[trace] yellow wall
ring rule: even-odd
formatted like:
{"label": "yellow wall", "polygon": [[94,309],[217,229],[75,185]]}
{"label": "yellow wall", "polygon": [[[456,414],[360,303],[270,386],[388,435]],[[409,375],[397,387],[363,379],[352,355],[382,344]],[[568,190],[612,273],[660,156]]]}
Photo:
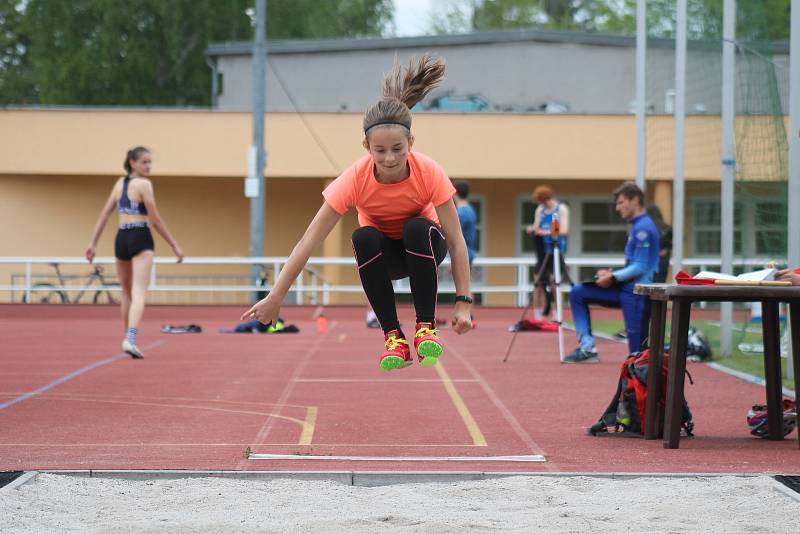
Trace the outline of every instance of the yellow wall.
{"label": "yellow wall", "polygon": [[[2,255],[28,256],[39,255],[82,255],[100,210],[114,183],[115,177],[101,178],[40,177],[35,179],[17,176],[0,178],[0,197],[17,200],[3,205],[3,219],[11,223],[18,222],[23,224],[2,225]],[[187,254],[198,256],[245,256],[249,254],[249,199],[245,198],[241,181],[200,178],[156,178],[154,184],[159,209],[168,226]],[[275,178],[268,181],[265,235],[265,251],[267,255],[285,254],[301,236],[305,226],[321,204],[322,180],[304,182],[288,179]],[[106,228],[99,246],[98,255],[112,256],[116,219],[114,215]],[[170,255],[171,251],[161,237],[156,235],[156,245],[159,255]]]}
{"label": "yellow wall", "polygon": [[[67,109],[63,110],[0,110],[0,175],[49,175],[106,176],[119,174],[126,149],[143,143],[154,151],[156,176],[243,177],[247,171],[247,148],[251,142],[251,114],[202,111],[100,110]],[[414,116],[415,149],[431,154],[451,175],[464,178],[581,180],[586,179],[633,179],[635,171],[635,121],[633,115],[611,116],[548,114],[460,114],[427,113]],[[306,114],[272,113],[266,116],[267,177],[332,178],[363,153],[360,113],[310,113]],[[719,180],[719,154],[688,151],[686,177],[690,180]],[[657,132],[662,138],[662,152],[667,153],[672,142],[671,118],[658,116],[650,121],[649,133]],[[719,117],[690,118],[687,129],[702,131],[704,136],[718,136]],[[648,170],[648,176],[668,178],[672,171],[661,165]]]}
{"label": "yellow wall", "polygon": [[[46,176],[33,178],[22,176],[1,176],[0,184],[0,256],[82,256],[99,213],[116,177],[92,177]],[[169,228],[187,254],[193,256],[249,256],[249,199],[244,197],[242,180],[195,177],[153,177],[159,209]],[[301,181],[285,178],[273,178],[268,181],[265,235],[265,255],[287,255],[302,234],[306,226],[321,205],[323,181],[319,179]],[[221,271],[219,266],[158,266],[158,274],[208,274]],[[114,214],[105,230],[98,247],[98,256],[114,256],[113,245],[117,222]],[[171,249],[154,231],[157,255],[171,256]],[[22,271],[22,266],[0,267],[0,283],[10,283],[9,273]],[[348,231],[348,240],[333,255],[350,255]],[[231,273],[247,273],[247,268],[224,267],[223,271]],[[342,227],[356,228],[355,218],[347,217]],[[153,302],[168,300],[167,294],[153,295]],[[76,273],[86,272],[86,267],[74,268],[66,271]],[[50,267],[41,267],[38,272],[51,273]],[[321,246],[315,255],[323,255]]]}
{"label": "yellow wall", "polygon": [[[249,201],[242,192],[251,134],[251,115],[241,112],[63,109],[59,110],[0,110],[0,256],[81,256],[99,211],[121,169],[126,149],[142,144],[152,149],[154,157],[153,177],[158,205],[169,227],[189,256],[248,256]],[[516,197],[545,182],[555,187],[557,194],[607,194],[623,180],[633,179],[635,170],[635,117],[546,114],[427,114],[414,116],[415,148],[436,158],[453,179],[470,179],[473,192],[486,196],[487,256],[515,255]],[[287,256],[320,205],[325,180],[335,177],[362,153],[359,113],[312,113],[303,115],[276,113],[266,116],[268,161],[265,254]],[[687,180],[702,189],[719,188],[719,155],[694,151],[687,156]],[[352,212],[316,254],[351,256],[350,235],[358,222]],[[669,219],[671,202],[670,167],[654,159],[647,172],[660,179],[654,197]],[[662,154],[672,144],[672,119],[663,117],[649,121],[648,135],[660,141]],[[718,117],[691,118],[688,130],[718,137]],[[356,270],[349,268],[327,268],[324,275],[347,284],[359,284]],[[113,256],[114,220],[100,241],[99,255]],[[513,269],[493,271],[486,283],[512,283]],[[183,266],[180,273],[207,274],[216,268]],[[336,295],[335,302],[364,302],[363,295]],[[157,255],[171,253],[160,237],[156,237]],[[0,281],[7,283],[11,272],[22,268],[0,268]],[[510,295],[490,297],[490,303],[512,303]],[[159,274],[177,274],[176,269],[160,265]],[[151,299],[168,299],[160,293]]]}

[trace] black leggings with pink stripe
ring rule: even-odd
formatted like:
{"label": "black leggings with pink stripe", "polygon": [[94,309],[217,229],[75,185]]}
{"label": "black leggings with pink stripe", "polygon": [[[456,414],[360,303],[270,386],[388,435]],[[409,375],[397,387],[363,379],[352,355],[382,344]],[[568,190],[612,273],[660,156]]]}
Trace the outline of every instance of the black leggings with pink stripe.
{"label": "black leggings with pink stripe", "polygon": [[438,283],[438,266],[447,254],[446,242],[440,228],[431,220],[417,216],[405,223],[402,239],[392,239],[373,227],[360,227],[352,235],[352,242],[362,284],[369,301],[385,333],[399,328],[392,280],[409,277],[416,312],[417,322],[434,323]]}

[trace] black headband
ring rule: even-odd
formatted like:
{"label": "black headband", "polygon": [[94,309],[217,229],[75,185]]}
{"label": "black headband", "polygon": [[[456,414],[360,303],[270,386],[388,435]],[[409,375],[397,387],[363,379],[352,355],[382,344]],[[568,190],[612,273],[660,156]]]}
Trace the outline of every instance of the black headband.
{"label": "black headband", "polygon": [[365,134],[371,129],[377,126],[384,125],[398,125],[403,126],[410,131],[410,126],[404,123],[396,121],[382,121],[384,122],[379,122],[372,125],[365,129],[364,132]]}

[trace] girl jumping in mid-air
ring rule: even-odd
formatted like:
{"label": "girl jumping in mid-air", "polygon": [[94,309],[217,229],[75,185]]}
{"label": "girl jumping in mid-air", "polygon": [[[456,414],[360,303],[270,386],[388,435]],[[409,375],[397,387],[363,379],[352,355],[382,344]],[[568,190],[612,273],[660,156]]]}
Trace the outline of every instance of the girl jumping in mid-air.
{"label": "girl jumping in mid-air", "polygon": [[269,295],[242,315],[241,320],[256,318],[264,324],[276,320],[282,303],[292,282],[297,278],[312,253],[349,209],[356,207],[360,227],[352,233],[352,243],[363,288],[384,332],[385,346],[380,358],[380,367],[387,371],[413,364],[408,340],[398,321],[392,280],[409,277],[416,315],[413,343],[420,365],[434,365],[444,351],[435,326],[438,266],[449,250],[456,291],[455,311],[452,321],[453,330],[462,335],[471,328],[468,254],[453,198],[455,189],[441,167],[432,158],[411,150],[413,145],[411,108],[443,80],[445,67],[442,59],[434,60],[427,54],[418,61],[412,60],[404,70],[398,63],[384,79],[382,99],[370,106],[363,118],[364,146],[368,153],[349,167],[323,191],[324,202],[291,254]]}
{"label": "girl jumping in mid-air", "polygon": [[121,315],[125,330],[125,337],[122,343],[122,350],[134,358],[144,358],[137,344],[138,327],[143,315],[146,291],[149,283],[154,254],[154,244],[149,225],[153,226],[171,246],[179,263],[183,258],[183,252],[168,230],[157,209],[152,183],[149,178],[152,162],[150,151],[142,146],[128,150],[124,164],[126,175],[117,180],[99,216],[84,256],[91,263],[95,257],[97,243],[108,219],[116,208],[119,213],[119,226],[115,241],[116,268],[122,291],[121,304]]}

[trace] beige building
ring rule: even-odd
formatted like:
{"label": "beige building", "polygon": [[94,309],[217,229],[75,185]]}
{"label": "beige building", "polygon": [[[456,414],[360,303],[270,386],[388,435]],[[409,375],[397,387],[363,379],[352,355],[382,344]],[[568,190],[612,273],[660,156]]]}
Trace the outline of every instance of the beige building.
{"label": "beige building", "polygon": [[[189,256],[247,256],[249,243],[249,199],[244,196],[243,179],[247,171],[247,149],[251,141],[251,117],[248,113],[180,110],[0,109],[0,256],[82,256],[99,211],[121,171],[126,150],[140,144],[151,148],[154,158],[153,178],[159,208],[169,227]],[[453,179],[469,179],[479,213],[480,257],[534,255],[522,229],[532,216],[531,190],[539,184],[550,184],[572,210],[569,258],[621,252],[626,227],[613,213],[610,191],[624,180],[635,178],[635,118],[631,115],[592,115],[483,113],[477,114],[417,113],[414,120],[415,149],[434,157]],[[363,153],[360,113],[269,113],[266,118],[267,176],[265,254],[287,256],[320,205],[323,186]],[[689,150],[686,163],[687,194],[686,255],[713,254],[715,222],[707,217],[693,225],[693,218],[719,204],[719,158],[712,142],[708,150]],[[671,117],[657,117],[648,121],[648,130],[663,158],[649,158],[647,193],[669,218],[671,210]],[[215,266],[159,266],[160,283],[185,277],[243,276],[247,269]],[[350,234],[357,224],[355,213],[349,213],[315,255],[351,257]],[[719,116],[689,117],[687,128],[710,140],[719,139]],[[358,284],[355,268],[325,267],[324,276],[333,283]],[[483,273],[488,284],[514,284],[514,270],[497,268]],[[103,234],[97,254],[112,257],[115,226],[113,219]],[[0,266],[0,283],[7,284],[21,266]],[[513,296],[498,294],[485,297],[486,304],[511,304]],[[334,302],[364,302],[363,295],[336,294]],[[156,236],[157,255],[170,255],[170,249]],[[36,270],[41,274],[53,273],[46,265]],[[151,300],[169,301],[164,293]],[[0,300],[13,298],[5,291]]]}

